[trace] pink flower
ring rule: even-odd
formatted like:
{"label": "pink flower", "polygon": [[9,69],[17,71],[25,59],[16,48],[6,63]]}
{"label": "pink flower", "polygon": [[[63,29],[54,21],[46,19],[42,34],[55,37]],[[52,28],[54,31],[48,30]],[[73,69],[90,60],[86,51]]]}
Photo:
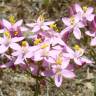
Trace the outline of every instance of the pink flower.
{"label": "pink flower", "polygon": [[33,60],[38,61],[43,60],[41,59],[46,59],[48,56],[50,49],[50,42],[49,41],[45,41],[35,46],[33,46],[33,50],[31,50],[34,55],[33,56]]}
{"label": "pink flower", "polygon": [[85,50],[81,48],[77,45],[74,47],[75,51],[71,50],[73,49],[67,48],[67,52],[69,53],[64,53],[64,56],[69,57],[67,58],[73,59],[76,64],[81,66],[83,63],[88,63],[89,64],[94,63],[90,60],[86,58],[88,57],[83,56]]}
{"label": "pink flower", "polygon": [[92,21],[93,20],[95,15],[93,13],[93,8],[91,7],[84,6],[81,8],[82,7],[78,4],[75,4],[75,9],[77,13],[77,14],[81,15],[81,20],[87,19],[85,20]]}
{"label": "pink flower", "polygon": [[31,48],[27,42],[26,41],[22,41],[22,45],[21,47],[18,43],[17,46],[11,45],[11,48],[15,50],[12,54],[12,56],[17,57],[17,58],[14,64],[25,64],[24,59],[26,61],[27,58],[31,58],[32,57]]}
{"label": "pink flower", "polygon": [[10,32],[12,37],[16,37],[20,36],[18,37],[22,36],[22,32],[29,30],[26,28],[21,26],[23,22],[23,20],[20,20],[15,23],[11,23],[5,19],[2,20],[3,24],[3,25],[5,28],[6,29]]}
{"label": "pink flower", "polygon": [[19,42],[23,40],[25,38],[23,37],[17,37],[11,38],[10,33],[8,32],[4,32],[4,36],[0,38],[0,54],[1,54],[5,53],[8,49],[10,47],[11,49],[11,46],[17,46],[17,43],[15,42]]}
{"label": "pink flower", "polygon": [[47,26],[54,23],[54,21],[52,21],[44,22],[44,18],[41,14],[41,16],[39,16],[36,22],[37,23],[25,24],[28,26],[33,28],[32,31],[33,32],[37,32],[41,30],[41,31],[45,30],[43,31],[51,29]]}
{"label": "pink flower", "polygon": [[96,15],[93,21],[92,21],[89,27],[91,30],[87,30],[85,33],[89,36],[92,37],[90,45],[92,46],[96,46]]}
{"label": "pink flower", "polygon": [[84,32],[89,36],[92,37],[90,44],[92,46],[96,46],[96,32],[88,31]]}
{"label": "pink flower", "polygon": [[63,17],[65,18],[62,18],[63,23],[67,26],[64,30],[62,30],[60,34],[61,34],[61,38],[66,32],[70,31],[73,31],[73,33],[76,39],[80,39],[81,37],[81,33],[80,28],[83,28],[84,26],[84,25],[80,20],[80,16],[77,14],[69,18]]}
{"label": "pink flower", "polygon": [[55,83],[57,87],[60,87],[62,83],[63,79],[63,77],[67,78],[71,78],[71,79],[75,77],[75,76],[74,72],[67,69],[68,68],[63,68],[62,65],[54,65],[52,66],[53,70],[54,74],[55,72],[54,80],[55,78]]}

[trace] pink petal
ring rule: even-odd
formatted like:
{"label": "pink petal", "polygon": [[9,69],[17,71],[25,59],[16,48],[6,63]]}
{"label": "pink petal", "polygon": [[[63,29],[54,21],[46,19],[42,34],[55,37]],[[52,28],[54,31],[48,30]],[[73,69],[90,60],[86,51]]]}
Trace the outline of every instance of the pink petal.
{"label": "pink petal", "polygon": [[2,20],[4,27],[7,27],[5,28],[10,29],[12,26],[10,22],[4,19]]}
{"label": "pink petal", "polygon": [[71,24],[70,23],[70,19],[65,17],[63,18],[62,19],[63,23],[67,26],[70,26]]}
{"label": "pink petal", "polygon": [[20,31],[23,32],[28,31],[28,28],[24,27],[20,27]]}
{"label": "pink petal", "polygon": [[25,58],[31,58],[33,55],[31,51],[27,53],[26,53],[24,57]]}
{"label": "pink petal", "polygon": [[34,59],[35,61],[39,61],[43,59],[42,56],[42,52],[40,51],[38,51],[34,53]]}
{"label": "pink petal", "polygon": [[81,22],[80,22],[76,25],[80,28],[83,28],[84,26],[85,25]]}
{"label": "pink petal", "polygon": [[95,32],[86,31],[85,33],[89,36],[94,37],[95,36]]}
{"label": "pink petal", "polygon": [[14,52],[13,51],[12,56],[17,56],[21,53],[18,51]]}
{"label": "pink petal", "polygon": [[50,57],[46,59],[47,62],[52,63],[53,63],[54,65],[55,61],[52,57]]}
{"label": "pink petal", "polygon": [[37,23],[30,23],[26,24],[26,26],[31,27],[31,28],[35,26],[36,26]]}
{"label": "pink petal", "polygon": [[93,14],[88,14],[90,15],[86,15],[87,20],[90,21],[94,20],[94,16],[96,15]]}
{"label": "pink petal", "polygon": [[4,33],[5,31],[5,29],[0,29],[0,33]]}
{"label": "pink petal", "polygon": [[8,68],[12,66],[13,64],[11,61],[5,64],[1,64],[0,67],[1,68]]}
{"label": "pink petal", "polygon": [[13,39],[12,37],[12,42],[19,42],[23,40],[25,38],[23,37],[14,37]]}
{"label": "pink petal", "polygon": [[21,26],[23,22],[22,18],[21,20],[17,21],[13,26],[13,28],[16,28]]}
{"label": "pink petal", "polygon": [[62,70],[62,75],[67,78],[74,78],[75,76],[75,75],[72,71],[66,70]]}
{"label": "pink petal", "polygon": [[92,14],[94,9],[92,8],[94,7],[88,7],[87,12],[86,10],[86,14]]}
{"label": "pink petal", "polygon": [[49,30],[50,28],[47,26],[43,25],[42,27],[41,25],[41,29],[45,30]]}
{"label": "pink petal", "polygon": [[76,64],[81,66],[83,62],[82,62],[80,58],[74,58],[74,61]]}
{"label": "pink petal", "polygon": [[0,54],[1,54],[5,53],[8,49],[9,48],[4,45],[1,45],[0,48]]}
{"label": "pink petal", "polygon": [[96,37],[92,39],[90,45],[92,46],[96,46]]}
{"label": "pink petal", "polygon": [[75,22],[74,21],[75,24],[79,22],[80,22],[81,18],[81,14],[79,13],[75,15],[74,14],[74,18]]}
{"label": "pink petal", "polygon": [[53,37],[50,41],[53,46],[57,44],[64,45],[65,45],[64,41],[59,38]]}
{"label": "pink petal", "polygon": [[50,21],[42,23],[46,26],[46,25],[50,25],[54,23],[54,21]]}
{"label": "pink petal", "polygon": [[81,58],[82,62],[90,64],[94,63],[93,62],[93,61],[86,58],[87,57],[83,57]]}
{"label": "pink petal", "polygon": [[67,27],[60,32],[60,36],[63,37],[63,35],[72,29],[71,27]]}
{"label": "pink petal", "polygon": [[76,39],[80,39],[81,37],[81,32],[79,28],[75,27],[74,28],[73,33]]}
{"label": "pink petal", "polygon": [[70,60],[69,58],[64,58],[63,56],[63,61],[61,66],[63,67],[61,68],[67,68],[69,64]]}
{"label": "pink petal", "polygon": [[75,9],[77,13],[79,12],[83,14],[84,13],[80,5],[79,4],[75,4]]}
{"label": "pink petal", "polygon": [[23,60],[22,55],[19,55],[16,60],[14,64],[16,65],[21,64],[25,64]]}
{"label": "pink petal", "polygon": [[40,30],[40,26],[34,26],[34,29],[33,27],[32,32],[38,32]]}
{"label": "pink petal", "polygon": [[63,79],[61,75],[57,74],[55,76],[55,85],[58,87],[60,87],[62,82],[62,78]]}
{"label": "pink petal", "polygon": [[18,44],[16,43],[12,43],[8,46],[11,46],[9,47],[15,50],[20,50],[21,48],[22,47]]}

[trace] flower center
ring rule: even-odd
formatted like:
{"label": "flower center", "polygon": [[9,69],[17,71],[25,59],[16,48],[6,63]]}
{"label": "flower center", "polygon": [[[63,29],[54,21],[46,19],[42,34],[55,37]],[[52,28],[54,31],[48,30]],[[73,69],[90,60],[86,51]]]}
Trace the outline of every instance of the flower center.
{"label": "flower center", "polygon": [[75,45],[74,47],[75,51],[82,55],[83,55],[84,51],[84,49],[80,48],[80,46],[79,45]]}
{"label": "flower center", "polygon": [[40,39],[35,39],[34,44],[35,45],[39,45],[37,44],[41,43],[41,39],[39,38]]}
{"label": "flower center", "polygon": [[86,12],[88,8],[87,6],[83,6],[83,8],[82,8],[84,12]]}
{"label": "flower center", "polygon": [[75,45],[74,48],[77,52],[78,51],[81,49],[79,45]]}
{"label": "flower center", "polygon": [[51,28],[57,31],[58,33],[59,31],[56,24],[51,24],[49,25],[50,27]]}
{"label": "flower center", "polygon": [[11,38],[10,32],[9,31],[5,31],[7,32],[4,32],[4,34],[7,38]]}
{"label": "flower center", "polygon": [[42,49],[46,48],[50,45],[47,43],[46,43],[42,45],[41,48]]}
{"label": "flower center", "polygon": [[74,25],[75,19],[73,15],[70,19],[70,21],[71,25]]}
{"label": "flower center", "polygon": [[45,16],[41,15],[39,16],[37,21],[40,22],[44,22],[44,17]]}
{"label": "flower center", "polygon": [[17,30],[16,32],[15,30],[14,35],[17,36],[19,32]]}
{"label": "flower center", "polygon": [[62,64],[62,56],[63,55],[59,54],[56,60],[57,65],[58,64]]}
{"label": "flower center", "polygon": [[27,45],[27,41],[22,41],[22,45],[21,43],[22,47],[26,47]]}
{"label": "flower center", "polygon": [[16,21],[15,20],[15,17],[14,16],[10,16],[9,19],[9,20],[13,25]]}

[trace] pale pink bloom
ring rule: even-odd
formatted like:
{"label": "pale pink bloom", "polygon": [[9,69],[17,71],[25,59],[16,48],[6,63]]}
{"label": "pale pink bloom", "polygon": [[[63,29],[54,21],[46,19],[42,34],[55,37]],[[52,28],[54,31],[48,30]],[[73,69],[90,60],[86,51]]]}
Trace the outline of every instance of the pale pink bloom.
{"label": "pale pink bloom", "polygon": [[61,36],[62,37],[66,32],[73,31],[73,33],[76,39],[80,39],[81,37],[81,33],[80,28],[83,28],[84,26],[84,25],[80,20],[80,16],[77,14],[69,18],[66,17],[62,18],[63,23],[67,26],[64,30],[62,30],[60,34]]}
{"label": "pale pink bloom", "polygon": [[62,65],[53,65],[52,67],[53,71],[55,74],[54,78],[55,82],[55,85],[58,87],[60,87],[62,83],[63,79],[63,77],[72,79],[73,77],[74,79],[75,75],[73,71],[66,69],[68,68],[63,68]]}
{"label": "pale pink bloom", "polygon": [[[2,54],[5,53],[8,50],[9,47],[11,48],[11,46],[13,46],[13,45],[16,46],[17,45],[17,42],[19,42],[22,41],[24,39],[24,37],[14,37],[15,38],[7,37],[4,33],[4,37],[2,37],[0,38],[0,54]],[[9,33],[8,33],[9,34]],[[10,35],[9,36],[10,36]]]}
{"label": "pale pink bloom", "polygon": [[85,63],[91,64],[94,63],[85,56],[84,55],[85,49],[81,48],[75,49],[77,50],[72,50],[71,48],[67,48],[67,52],[69,53],[64,53],[64,56],[69,57],[67,58],[73,59],[76,64],[81,66],[84,62]]}
{"label": "pale pink bloom", "polygon": [[45,42],[38,44],[40,45],[33,46],[33,49],[31,50],[34,55],[33,54],[33,59],[36,61],[41,61],[39,60],[46,59],[47,58],[50,50],[50,45],[49,41],[45,41]]}
{"label": "pale pink bloom", "polygon": [[11,24],[10,22],[5,19],[2,20],[4,27],[6,27],[9,31],[11,29],[15,29],[16,31],[17,27],[20,27],[22,25],[23,21],[24,20],[20,20],[15,23],[16,24]]}
{"label": "pale pink bloom", "polygon": [[55,36],[49,39],[50,40],[50,44],[53,46],[57,45],[58,44],[64,46],[66,45],[64,41],[59,37],[55,37]]}
{"label": "pale pink bloom", "polygon": [[22,36],[22,32],[28,31],[28,29],[26,27],[22,26],[23,22],[23,20],[22,19],[13,24],[8,21],[5,19],[2,20],[3,24],[4,28],[5,28],[11,33],[12,37],[14,37],[18,36],[16,37],[20,36],[18,37]]}
{"label": "pale pink bloom", "polygon": [[26,42],[24,41],[22,41],[26,43],[26,45],[27,46],[20,46],[19,44],[15,45],[17,46],[11,45],[11,48],[15,50],[12,54],[12,56],[13,56],[17,57],[15,63],[13,64],[25,64],[24,59],[26,61],[27,58],[31,58],[32,56],[31,50],[31,46],[28,46],[30,45]]}
{"label": "pale pink bloom", "polygon": [[75,76],[76,75],[72,72],[73,71],[66,68],[69,66],[70,58],[68,58],[64,56],[62,51],[55,50],[51,50],[53,51],[50,51],[50,58],[48,60],[49,63],[51,64],[54,75],[54,77],[55,83],[57,87],[61,87],[60,86],[62,82],[63,77],[68,78],[74,78]]}
{"label": "pale pink bloom", "polygon": [[47,26],[54,23],[54,21],[52,21],[44,22],[44,18],[41,16],[40,15],[35,23],[25,24],[28,26],[33,28],[32,31],[33,32],[37,32],[41,30],[48,30],[51,29]]}
{"label": "pale pink bloom", "polygon": [[81,8],[82,7],[78,4],[75,4],[75,9],[78,15],[79,14],[81,16],[81,20],[87,19],[85,20],[92,21],[93,20],[95,15],[93,13],[93,7],[87,7],[85,6]]}
{"label": "pale pink bloom", "polygon": [[88,36],[92,37],[90,44],[92,46],[96,46],[96,32],[87,31],[85,32]]}

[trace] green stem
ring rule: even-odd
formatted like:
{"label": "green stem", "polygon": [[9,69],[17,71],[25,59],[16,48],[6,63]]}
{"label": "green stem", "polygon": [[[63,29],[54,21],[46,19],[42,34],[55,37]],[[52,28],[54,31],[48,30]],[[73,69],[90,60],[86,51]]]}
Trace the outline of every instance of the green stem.
{"label": "green stem", "polygon": [[37,77],[36,80],[36,85],[35,92],[34,96],[39,96],[39,81]]}

